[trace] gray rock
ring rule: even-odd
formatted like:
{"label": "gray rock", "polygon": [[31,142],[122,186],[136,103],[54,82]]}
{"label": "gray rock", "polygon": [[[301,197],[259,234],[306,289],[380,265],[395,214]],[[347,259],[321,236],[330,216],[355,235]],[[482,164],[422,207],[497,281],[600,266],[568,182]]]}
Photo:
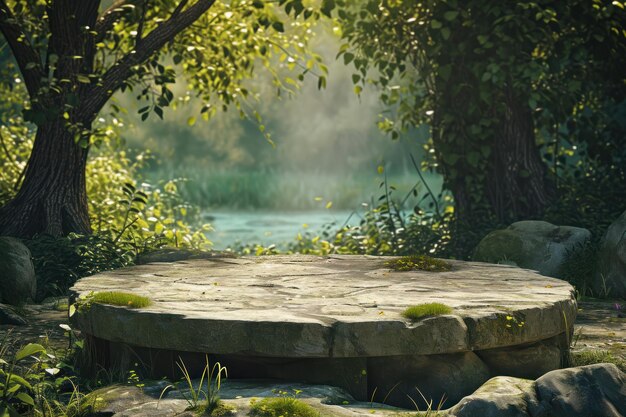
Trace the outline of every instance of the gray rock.
{"label": "gray rock", "polygon": [[[219,258],[141,265],[103,273],[78,280],[71,290],[78,296],[100,291],[125,291],[149,297],[154,303],[146,308],[133,310],[121,307],[98,304],[71,317],[76,326],[87,334],[109,341],[150,348],[192,352],[287,358],[345,358],[454,353],[532,343],[559,335],[567,329],[562,314],[567,313],[569,323],[573,322],[576,306],[572,287],[568,283],[531,272],[506,266],[451,261],[454,270],[438,273],[419,271],[397,272],[386,267],[387,257],[342,256],[321,257],[307,256],[273,256],[265,257]],[[409,321],[400,314],[409,306],[434,301],[444,303],[453,309],[453,313]],[[508,329],[506,318],[510,313],[526,323],[523,328]]]}
{"label": "gray rock", "polygon": [[626,375],[613,364],[596,364],[581,367],[558,370],[550,372],[536,380],[536,388],[539,406],[531,415],[535,417],[626,417]]}
{"label": "gray rock", "polygon": [[[300,400],[310,405],[319,413],[320,417],[368,417],[374,415],[384,417],[414,417],[415,413],[409,413],[402,410],[375,404],[356,402],[340,389],[331,386],[313,385],[304,385],[296,383],[281,384],[270,381],[247,381],[227,380],[222,383],[219,397],[230,412],[218,415],[234,417],[249,417],[252,402],[265,398],[279,397],[278,392],[283,392],[283,396]],[[94,404],[98,415],[118,417],[164,417],[168,416],[191,417],[197,416],[196,411],[187,410],[190,404],[183,398],[190,398],[189,389],[186,383],[179,383],[177,387],[167,390],[160,400],[159,399],[167,383],[146,381],[143,390],[133,386],[113,386],[102,388],[88,395],[81,403],[88,405]],[[198,380],[193,381],[195,391],[199,388]],[[340,404],[332,400],[337,398],[343,398]],[[200,404],[204,402],[201,397]]]}
{"label": "gray rock", "polygon": [[626,298],[626,210],[616,221],[611,224],[602,240],[599,253],[599,271],[594,281],[594,289],[598,295],[615,297]]}
{"label": "gray rock", "polygon": [[473,351],[459,354],[440,355],[406,356],[391,358],[373,358],[369,359],[368,377],[370,381],[375,381],[376,386],[370,386],[369,392],[377,391],[373,401],[409,408],[414,408],[414,400],[418,405],[420,410],[424,410],[427,406],[422,396],[428,401],[432,401],[434,409],[444,399],[446,407],[456,403],[463,397],[473,392],[489,379],[489,370]]}
{"label": "gray rock", "polygon": [[539,377],[550,371],[561,368],[562,352],[560,348],[554,344],[540,342],[526,347],[517,347],[493,349],[476,352],[478,355],[489,368],[492,375],[503,376],[509,376],[530,379],[534,379]]}
{"label": "gray rock", "polygon": [[28,324],[26,320],[15,312],[10,306],[6,305],[0,304],[0,325],[24,325]]}
{"label": "gray rock", "polygon": [[529,417],[528,406],[529,402],[536,402],[536,398],[533,381],[511,377],[496,377],[489,380],[471,395],[464,398],[456,405],[449,410],[450,415],[456,417]]}
{"label": "gray rock", "polygon": [[34,298],[36,294],[36,280],[34,268],[29,249],[18,239],[10,237],[0,237],[0,302],[13,305],[21,304],[30,298]]}
{"label": "gray rock", "polygon": [[[388,257],[344,256],[272,256],[189,260],[172,263],[155,263],[107,272],[79,280],[72,289],[76,295],[86,296],[92,291],[122,291],[145,295],[153,301],[152,305],[139,309],[95,303],[71,316],[72,324],[95,341],[93,348],[114,363],[127,365],[136,362],[146,363],[153,377],[175,377],[175,361],[181,352],[197,357],[186,367],[200,376],[206,353],[217,356],[235,378],[277,378],[311,383],[341,385],[359,400],[366,400],[377,386],[379,393],[387,393],[400,379],[413,398],[419,398],[415,385],[437,402],[444,393],[449,397],[448,404],[470,394],[491,376],[487,368],[472,351],[533,344],[563,334],[574,320],[576,305],[572,287],[566,282],[509,266],[453,261],[451,272],[391,271]],[[401,314],[408,306],[439,301],[451,307],[452,313],[411,320]],[[408,405],[406,396],[390,397],[387,403]],[[399,376],[389,372],[396,368]]]}
{"label": "gray rock", "polygon": [[492,263],[514,264],[520,267],[535,270],[543,275],[555,277],[560,277],[564,266],[567,261],[568,255],[583,248],[589,241],[591,234],[587,229],[567,226],[558,226],[542,221],[521,221],[512,224],[506,229],[493,231],[483,238],[475,250],[473,260]]}

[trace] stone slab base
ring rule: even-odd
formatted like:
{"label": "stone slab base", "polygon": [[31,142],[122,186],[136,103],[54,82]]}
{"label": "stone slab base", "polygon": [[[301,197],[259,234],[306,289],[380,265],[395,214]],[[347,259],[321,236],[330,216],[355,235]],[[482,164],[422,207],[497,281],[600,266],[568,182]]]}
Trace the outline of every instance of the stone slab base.
{"label": "stone slab base", "polygon": [[206,365],[207,357],[211,365],[217,362],[226,367],[229,379],[269,379],[336,386],[344,389],[358,401],[372,401],[412,409],[417,405],[424,410],[431,399],[435,407],[441,401],[449,407],[474,391],[493,376],[507,376],[534,379],[552,370],[561,368],[568,353],[566,339],[563,334],[533,344],[472,352],[432,355],[412,355],[360,358],[274,358],[237,355],[217,355],[139,347],[109,341],[86,335],[87,361],[93,373],[102,368],[109,370],[112,376],[124,380],[130,369],[147,378],[169,378],[175,380],[184,377],[179,364],[183,364],[192,378],[200,377]]}

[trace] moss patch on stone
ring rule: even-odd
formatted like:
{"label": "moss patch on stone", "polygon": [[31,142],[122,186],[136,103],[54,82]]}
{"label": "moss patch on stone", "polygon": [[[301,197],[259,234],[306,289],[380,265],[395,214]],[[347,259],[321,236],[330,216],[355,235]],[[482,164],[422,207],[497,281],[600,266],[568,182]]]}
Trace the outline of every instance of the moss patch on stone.
{"label": "moss patch on stone", "polygon": [[289,397],[281,397],[279,398],[266,398],[259,401],[252,401],[250,415],[254,417],[320,417],[320,413],[311,406],[297,399]]}
{"label": "moss patch on stone", "polygon": [[409,307],[402,312],[402,316],[408,319],[413,320],[417,320],[424,317],[437,315],[448,314],[452,312],[452,308],[444,304],[440,303],[426,303]]}
{"label": "moss patch on stone", "polygon": [[236,409],[232,406],[226,404],[221,401],[218,401],[217,405],[210,409],[205,405],[198,408],[195,413],[198,416],[223,417],[234,416],[236,413]]}
{"label": "moss patch on stone", "polygon": [[93,294],[90,301],[103,304],[107,304],[127,307],[128,308],[141,308],[150,306],[153,302],[148,298],[130,293],[120,292],[112,292],[100,292]]}
{"label": "moss patch on stone", "polygon": [[386,266],[396,271],[412,271],[416,270],[434,272],[450,271],[452,268],[451,264],[442,260],[423,255],[412,255],[399,258],[386,262]]}

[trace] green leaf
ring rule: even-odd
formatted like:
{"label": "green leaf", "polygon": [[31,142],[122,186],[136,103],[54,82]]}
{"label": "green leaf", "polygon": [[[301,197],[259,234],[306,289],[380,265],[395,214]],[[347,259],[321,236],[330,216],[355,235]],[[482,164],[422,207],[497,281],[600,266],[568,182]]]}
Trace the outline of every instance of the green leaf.
{"label": "green leaf", "polygon": [[284,25],[283,23],[279,21],[276,21],[272,23],[272,27],[278,32],[284,33]]}
{"label": "green leaf", "polygon": [[449,11],[444,13],[444,19],[448,21],[453,21],[458,16],[459,12],[457,11]]}
{"label": "green leaf", "polygon": [[24,387],[29,390],[32,390],[32,387],[30,383],[22,377],[14,374],[9,375],[9,384],[18,384]]}
{"label": "green leaf", "polygon": [[446,40],[448,40],[451,34],[451,30],[447,27],[445,27],[441,29],[441,31],[442,37]]}
{"label": "green leaf", "polygon": [[442,27],[443,26],[441,22],[435,19],[431,21],[431,27],[434,29],[438,29]]}
{"label": "green leaf", "polygon": [[194,117],[189,117],[187,121],[188,126],[191,126],[195,125],[196,121],[196,118]]}
{"label": "green leaf", "polygon": [[321,89],[326,88],[326,77],[324,76],[320,76],[318,80],[318,89]]}
{"label": "green leaf", "polygon": [[323,0],[322,2],[321,9],[320,9],[322,13],[328,17],[331,17],[331,13],[332,11],[335,7],[335,0]]}
{"label": "green leaf", "polygon": [[31,396],[24,392],[20,392],[14,397],[20,400],[23,403],[32,407],[33,406],[35,405],[33,398]]}
{"label": "green leaf", "polygon": [[20,350],[15,354],[15,361],[19,361],[29,356],[34,355],[38,353],[45,352],[46,350],[43,346],[39,344],[29,343]]}

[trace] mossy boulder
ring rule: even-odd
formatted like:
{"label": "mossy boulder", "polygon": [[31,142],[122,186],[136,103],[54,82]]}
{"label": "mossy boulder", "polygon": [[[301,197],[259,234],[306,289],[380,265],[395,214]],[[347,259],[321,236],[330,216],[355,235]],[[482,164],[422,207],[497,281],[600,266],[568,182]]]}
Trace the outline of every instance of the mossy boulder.
{"label": "mossy boulder", "polygon": [[491,232],[481,240],[474,253],[472,260],[493,263],[511,264],[528,269],[535,270],[544,275],[558,278],[562,277],[564,267],[570,257],[587,245],[591,237],[591,233],[587,229],[568,226],[558,226],[542,221],[522,221],[511,224],[508,228]]}
{"label": "mossy boulder", "polygon": [[622,298],[626,298],[626,210],[616,221],[611,224],[602,240],[599,253],[599,269],[594,281],[594,289],[597,295]]}
{"label": "mossy boulder", "polygon": [[534,391],[534,381],[505,376],[499,376],[491,379],[485,383],[471,395],[464,398],[450,410],[451,416],[458,417],[529,417],[528,409],[527,403],[537,401]]}
{"label": "mossy boulder", "polygon": [[0,302],[13,305],[18,305],[24,302],[30,298],[34,298],[36,294],[36,278],[30,250],[18,239],[10,237],[0,237]]}

